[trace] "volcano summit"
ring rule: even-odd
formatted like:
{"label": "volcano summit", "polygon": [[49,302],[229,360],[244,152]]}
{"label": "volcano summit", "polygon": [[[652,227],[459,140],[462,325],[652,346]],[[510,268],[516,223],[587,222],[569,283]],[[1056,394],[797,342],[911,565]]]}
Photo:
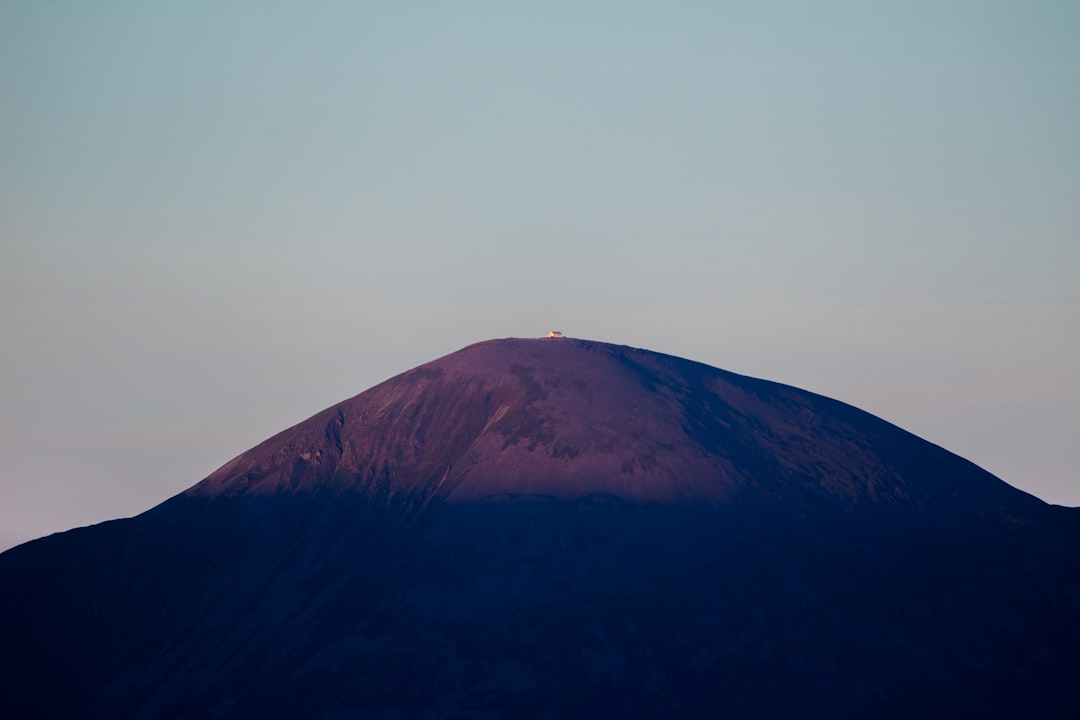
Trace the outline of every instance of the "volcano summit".
{"label": "volcano summit", "polygon": [[0,554],[0,631],[4,640],[0,708],[3,717],[695,717],[1025,715],[1072,717],[1080,694],[1074,679],[1080,667],[1080,510],[1047,505],[933,444],[839,401],[655,352],[566,338],[486,341],[420,366],[311,417],[237,457],[185,492],[138,516],[43,538]]}

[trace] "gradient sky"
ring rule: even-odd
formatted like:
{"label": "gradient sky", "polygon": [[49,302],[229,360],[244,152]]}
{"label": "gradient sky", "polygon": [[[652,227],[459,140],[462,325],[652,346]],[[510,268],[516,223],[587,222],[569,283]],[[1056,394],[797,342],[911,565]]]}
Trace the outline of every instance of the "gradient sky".
{"label": "gradient sky", "polygon": [[1072,2],[298,2],[11,2],[0,10],[0,548],[55,531],[140,512],[184,489],[254,443],[386,378],[478,340],[548,332],[645,347],[809,389],[855,404],[935,442],[1049,502],[1080,506],[1080,480],[1073,455],[1080,425],[1080,3]]}

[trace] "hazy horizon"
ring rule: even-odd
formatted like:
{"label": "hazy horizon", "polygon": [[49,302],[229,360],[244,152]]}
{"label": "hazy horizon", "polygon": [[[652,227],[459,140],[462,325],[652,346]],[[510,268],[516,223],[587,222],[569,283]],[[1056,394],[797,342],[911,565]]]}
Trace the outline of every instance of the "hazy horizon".
{"label": "hazy horizon", "polygon": [[139,513],[177,493],[268,436],[400,372],[483,339],[564,331],[566,335],[642,347],[814,391],[860,407],[950,450],[1049,503],[1080,505],[1072,448],[1080,428],[1080,120],[1080,6],[1065,2],[849,3],[581,3],[532,6],[495,4],[193,3],[165,7],[118,1],[84,4],[61,1],[0,6],[0,506],[0,549],[52,532]]}

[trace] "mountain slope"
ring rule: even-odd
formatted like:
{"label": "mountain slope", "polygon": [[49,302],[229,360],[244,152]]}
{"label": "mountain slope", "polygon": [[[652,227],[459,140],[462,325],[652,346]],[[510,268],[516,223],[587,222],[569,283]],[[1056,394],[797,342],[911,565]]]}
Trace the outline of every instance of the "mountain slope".
{"label": "mountain slope", "polygon": [[842,402],[665,355],[584,340],[508,340],[479,343],[388,380],[269,439],[239,456],[187,491],[138,517],[44,538],[0,555],[0,628],[7,640],[0,684],[0,712],[6,716],[177,717],[592,716],[922,715],[961,712],[1003,717],[1039,712],[1053,717],[1080,697],[1071,680],[1078,666],[1080,520],[1075,510],[1048,506],[948,452]]}
{"label": "mountain slope", "polygon": [[482,499],[508,492],[542,494],[571,498],[591,492],[608,492],[633,501],[724,503],[737,495],[791,502],[793,496],[815,501],[992,512],[992,507],[1032,507],[1041,504],[957,457],[850,406],[797,389],[732,374],[671,356],[588,341],[511,339],[479,343],[391,379],[280,434],[230,462],[189,492],[207,496],[289,492],[320,488],[338,492],[374,490],[382,481],[396,493]]}

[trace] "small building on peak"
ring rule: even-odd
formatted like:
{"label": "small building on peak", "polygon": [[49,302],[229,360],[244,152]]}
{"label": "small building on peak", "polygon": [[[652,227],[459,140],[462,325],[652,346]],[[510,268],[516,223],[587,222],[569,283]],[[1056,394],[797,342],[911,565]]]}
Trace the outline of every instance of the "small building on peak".
{"label": "small building on peak", "polygon": [[547,338],[559,338],[557,339],[566,338],[562,331],[551,331],[547,334]]}

